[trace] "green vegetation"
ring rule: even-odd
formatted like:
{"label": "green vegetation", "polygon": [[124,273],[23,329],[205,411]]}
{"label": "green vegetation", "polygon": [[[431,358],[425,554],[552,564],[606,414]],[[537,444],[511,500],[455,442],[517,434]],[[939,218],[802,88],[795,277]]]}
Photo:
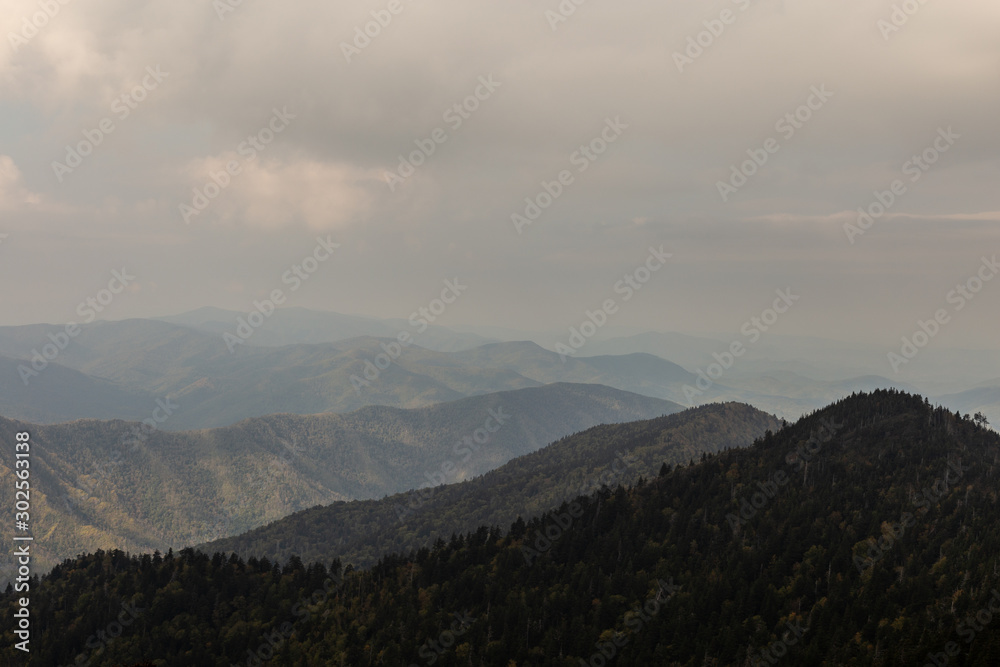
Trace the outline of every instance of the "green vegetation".
{"label": "green vegetation", "polygon": [[[246,420],[230,427],[190,432],[145,431],[132,422],[87,420],[51,426],[34,426],[0,418],[0,439],[13,443],[15,432],[26,430],[32,435],[32,520],[43,537],[36,544],[36,570],[43,571],[69,556],[98,549],[161,550],[195,544],[249,530],[309,507],[349,499],[375,498],[417,487],[445,460],[457,464],[450,481],[476,476],[566,435],[598,424],[648,418],[681,410],[676,404],[598,386],[562,384],[480,396],[414,410],[372,406],[347,415],[276,415]],[[455,444],[483,427],[491,412],[501,410],[511,416],[474,455],[456,456]],[[0,461],[0,504],[12,508],[15,488],[11,460]],[[10,555],[11,544],[0,545],[0,563]]]}
{"label": "green vegetation", "polygon": [[[750,448],[724,451],[626,488],[603,489],[534,519],[517,519],[506,532],[486,526],[403,556],[386,556],[368,570],[355,570],[336,559],[305,565],[299,557],[283,562],[194,551],[136,556],[104,551],[64,562],[31,589],[35,637],[30,665],[66,665],[82,652],[97,666],[148,661],[158,666],[256,664],[250,656],[275,653],[268,665],[305,667],[333,665],[476,665],[577,667],[601,650],[614,651],[610,665],[749,665],[772,648],[787,665],[921,665],[933,654],[948,657],[948,665],[993,665],[1000,659],[1000,617],[983,615],[1000,584],[996,481],[1000,437],[971,420],[931,406],[920,398],[890,390],[847,398],[776,433],[768,433]],[[86,649],[87,640],[113,624],[125,605],[136,609],[136,619],[98,654]],[[789,476],[734,529],[733,515],[780,471]],[[0,631],[11,638],[14,592],[0,596]],[[24,664],[9,647],[0,654],[4,664]],[[906,521],[909,526],[890,540],[894,525]]]}
{"label": "green vegetation", "polygon": [[375,501],[338,502],[325,507],[314,507],[239,536],[225,538],[198,547],[207,552],[222,551],[283,561],[294,554],[306,561],[325,560],[334,555],[356,566],[372,566],[384,553],[405,552],[431,543],[436,537],[475,531],[479,526],[507,525],[519,516],[535,516],[559,506],[563,502],[606,486],[631,485],[641,478],[655,477],[662,465],[686,464],[707,454],[747,445],[780,425],[775,418],[744,404],[708,405],[647,421],[598,426],[565,438],[538,451],[513,460],[499,468],[467,482],[400,494]]}

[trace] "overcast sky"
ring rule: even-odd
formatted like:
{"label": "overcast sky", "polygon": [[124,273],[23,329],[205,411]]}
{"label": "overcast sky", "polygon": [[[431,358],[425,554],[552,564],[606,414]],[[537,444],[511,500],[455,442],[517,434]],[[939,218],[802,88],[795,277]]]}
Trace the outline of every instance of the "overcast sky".
{"label": "overcast sky", "polygon": [[[439,320],[443,324],[484,324],[537,330],[568,328],[611,297],[617,302],[614,325],[669,331],[732,331],[773,303],[775,289],[789,288],[801,298],[780,323],[780,332],[879,342],[894,342],[943,307],[953,316],[941,340],[952,345],[996,348],[1000,280],[988,284],[958,313],[947,293],[978,274],[982,257],[1000,253],[1000,5],[994,0],[930,1],[892,19],[893,1],[587,1],[565,17],[557,0],[490,2],[440,0],[296,3],[153,0],[5,0],[0,28],[0,275],[3,304],[0,324],[80,321],[76,305],[99,292],[122,267],[136,278],[102,313],[110,319],[164,315],[208,305],[241,310],[278,288],[292,305],[374,316],[403,317],[440,294],[445,278],[469,287]],[[341,245],[294,293],[281,275],[313,252],[318,236]],[[614,285],[646,262],[651,246],[673,255],[626,304]],[[898,178],[896,201],[860,235],[844,232]],[[511,222],[564,171],[562,193],[530,225]],[[387,179],[419,142],[435,149],[406,179]],[[214,174],[227,183],[198,215],[183,215]],[[719,192],[751,154],[767,160],[739,187]],[[271,141],[254,154],[240,144],[252,135]],[[903,166],[926,149],[935,164]],[[593,162],[576,151],[594,141]],[[40,11],[48,2],[59,9],[51,19]],[[90,155],[67,158],[67,146]],[[220,177],[230,162],[238,174]]]}

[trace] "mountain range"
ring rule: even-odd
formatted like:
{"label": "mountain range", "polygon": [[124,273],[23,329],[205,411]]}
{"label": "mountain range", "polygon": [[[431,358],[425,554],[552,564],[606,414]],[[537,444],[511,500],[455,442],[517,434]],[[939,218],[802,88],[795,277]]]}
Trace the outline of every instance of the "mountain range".
{"label": "mountain range", "polygon": [[[414,410],[373,405],[348,414],[303,415],[279,414],[248,419],[227,427],[179,432],[156,430],[139,423],[90,419],[44,426],[0,418],[0,439],[13,443],[15,432],[30,432],[32,444],[32,521],[45,529],[45,539],[36,543],[35,567],[42,570],[71,555],[104,547],[148,551],[192,544],[245,531],[303,509],[340,500],[377,498],[432,484],[473,478],[565,436],[601,424],[646,419],[681,411],[677,404],[595,385],[556,384],[534,388],[481,395]],[[0,462],[0,502],[14,503],[14,460],[6,454]],[[0,557],[10,557],[10,546],[3,546]]]}
{"label": "mountain range", "polygon": [[[247,418],[279,413],[346,413],[371,404],[415,408],[481,394],[565,382],[601,384],[690,406],[719,401],[745,402],[789,420],[855,392],[887,387],[913,392],[919,388],[872,373],[838,380],[803,374],[812,367],[746,356],[714,380],[706,375],[712,369],[689,351],[719,349],[717,341],[683,335],[652,334],[609,342],[596,341],[582,351],[653,349],[662,353],[672,350],[690,362],[688,368],[646,351],[590,356],[564,356],[529,341],[483,342],[487,337],[434,328],[439,351],[421,346],[432,329],[413,336],[405,348],[394,338],[366,336],[344,339],[338,336],[364,332],[407,331],[409,324],[293,309],[276,314],[231,353],[220,332],[227,320],[235,327],[236,313],[206,309],[166,320],[130,320],[82,325],[73,339],[66,336],[63,327],[44,325],[0,328],[0,415],[37,423],[54,423],[83,418],[145,420],[156,409],[157,401],[169,400],[180,407],[157,428],[179,430],[230,425]],[[953,409],[975,409],[1000,422],[999,378],[962,391],[933,397]],[[52,339],[66,343],[50,361],[34,355],[49,345],[48,354],[56,350]],[[806,350],[811,342],[792,347]],[[32,372],[22,381],[25,367]]]}
{"label": "mountain range", "polygon": [[[119,550],[100,551],[64,561],[31,589],[37,648],[27,661],[31,665],[67,664],[79,656],[111,665],[217,665],[265,663],[302,666],[383,664],[496,665],[745,665],[760,664],[900,666],[926,664],[991,665],[1000,660],[1000,576],[997,572],[996,482],[1000,437],[981,424],[903,392],[881,390],[852,396],[756,440],[751,446],[720,451],[683,466],[661,465],[657,476],[580,495],[548,512],[445,537],[407,553],[382,555],[369,569],[345,565],[334,553],[312,562],[189,550],[133,556]],[[9,636],[15,626],[16,593],[10,588],[0,598],[0,630]],[[620,445],[640,450],[651,431],[640,426]],[[0,660],[15,661],[15,648],[0,651]]]}
{"label": "mountain range", "polygon": [[260,528],[197,546],[208,553],[219,551],[283,561],[294,554],[306,561],[326,560],[332,555],[357,566],[370,567],[385,553],[405,553],[430,543],[437,538],[473,531],[479,527],[508,525],[519,516],[538,516],[581,494],[588,494],[604,486],[632,485],[642,478],[654,478],[663,465],[689,464],[708,454],[750,445],[754,440],[780,428],[782,423],[772,416],[745,405],[732,403],[704,406],[645,421],[600,425],[561,439],[537,451],[521,456],[483,475],[461,483],[417,489],[377,500],[341,502],[301,511]]}

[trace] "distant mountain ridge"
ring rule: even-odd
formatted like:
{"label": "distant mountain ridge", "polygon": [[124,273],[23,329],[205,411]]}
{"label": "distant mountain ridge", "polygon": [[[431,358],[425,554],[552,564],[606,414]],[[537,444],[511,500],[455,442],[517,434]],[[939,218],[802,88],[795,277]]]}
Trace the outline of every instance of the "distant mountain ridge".
{"label": "distant mountain ridge", "polygon": [[732,403],[702,406],[650,420],[597,426],[563,438],[544,448],[515,459],[470,481],[395,495],[378,500],[343,502],[307,509],[251,531],[198,546],[201,550],[268,558],[282,562],[294,555],[307,561],[337,558],[360,567],[370,566],[387,553],[404,553],[456,533],[472,531],[481,526],[508,525],[518,517],[536,516],[582,494],[589,494],[604,486],[631,485],[641,478],[654,478],[662,465],[686,464],[707,454],[748,445],[758,438],[781,427],[780,420],[749,406]]}
{"label": "distant mountain ridge", "polygon": [[[371,404],[415,408],[481,394],[567,382],[607,385],[671,401],[683,396],[682,385],[694,377],[675,364],[648,355],[641,364],[623,357],[627,370],[616,370],[614,359],[560,359],[558,355],[531,343],[497,343],[452,353],[439,352],[412,345],[383,370],[373,365],[390,339],[363,337],[331,343],[290,345],[278,347],[247,346],[230,353],[221,337],[163,321],[130,320],[88,324],[26,388],[12,369],[5,383],[7,415],[27,419],[27,394],[43,384],[47,373],[86,373],[102,391],[85,396],[74,393],[37,394],[31,402],[31,418],[43,423],[92,414],[142,420],[155,407],[155,400],[168,398],[181,407],[160,427],[167,431],[230,425],[246,418],[277,413],[315,414],[325,412],[346,413]],[[58,327],[0,327],[0,355],[23,358]],[[129,391],[142,400],[126,401],[118,398]],[[366,378],[364,386],[352,382],[352,378]]]}
{"label": "distant mountain ridge", "polygon": [[[703,362],[691,364],[720,343],[685,335],[648,334],[605,345],[598,340],[581,350],[592,356],[563,357],[530,341],[491,342],[471,347],[481,339],[434,329],[443,337],[434,344],[430,328],[397,351],[395,338],[365,336],[343,339],[338,336],[368,330],[406,332],[412,327],[402,320],[398,331],[392,322],[295,309],[267,321],[280,324],[282,340],[339,338],[335,341],[267,346],[266,328],[255,331],[248,344],[230,352],[219,330],[206,324],[232,312],[208,309],[168,320],[199,324],[203,329],[156,319],[89,323],[51,360],[25,385],[18,371],[63,328],[47,325],[0,328],[0,414],[40,424],[89,417],[140,420],[148,418],[157,401],[168,399],[181,406],[160,429],[179,430],[231,425],[243,419],[275,413],[346,413],[371,404],[415,408],[481,394],[565,382],[600,384],[690,406],[712,402],[741,401],[790,420],[855,392],[889,388],[916,393],[919,387],[876,374],[829,380],[830,370],[811,375],[811,362],[782,359],[779,339],[760,342],[767,354],[744,358],[705,388]],[[999,385],[993,379],[966,391],[933,397],[953,409],[982,411],[995,423],[1000,423]],[[644,349],[675,350],[687,367],[641,350],[613,356],[592,354],[604,348],[621,352]],[[823,342],[791,337],[792,351],[812,349]],[[848,367],[856,346],[842,345],[833,354]],[[428,350],[424,342],[452,351]],[[338,321],[329,332],[321,325]]]}
{"label": "distant mountain ridge", "polygon": [[[366,336],[388,338],[394,338],[402,331],[414,332],[407,319],[383,319],[342,314],[291,306],[277,309],[277,317],[269,317],[246,342],[253,346],[275,346],[330,343]],[[212,307],[206,307],[176,315],[156,318],[161,321],[188,327],[221,337],[226,332],[234,332],[239,318],[247,319],[248,313]],[[496,339],[474,333],[461,333],[438,325],[430,325],[418,335],[418,344],[425,348],[437,351],[457,351],[496,341]]]}
{"label": "distant mountain ridge", "polygon": [[[279,414],[245,420],[231,426],[197,431],[165,432],[122,421],[81,420],[64,424],[41,426],[0,418],[0,440],[14,443],[14,432],[29,431],[32,443],[32,519],[38,528],[45,527],[46,539],[36,542],[36,566],[49,565],[82,551],[104,548],[147,550],[200,542],[250,529],[307,507],[348,499],[375,498],[413,488],[443,476],[445,482],[474,477],[569,434],[603,423],[631,421],[678,412],[681,405],[595,385],[556,384],[542,387],[482,395],[413,410],[374,405],[352,413],[304,416]],[[9,454],[0,461],[0,502],[14,503],[14,464]],[[164,402],[167,413],[175,406]]]}

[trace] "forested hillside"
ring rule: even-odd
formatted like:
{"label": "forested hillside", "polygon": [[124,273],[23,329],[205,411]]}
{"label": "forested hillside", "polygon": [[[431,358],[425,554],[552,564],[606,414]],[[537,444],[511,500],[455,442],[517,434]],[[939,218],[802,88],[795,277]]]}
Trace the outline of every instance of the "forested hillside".
{"label": "forested hillside", "polygon": [[473,531],[482,525],[507,525],[519,516],[536,516],[582,494],[589,494],[603,486],[631,486],[641,477],[655,477],[662,465],[686,464],[707,454],[748,445],[767,431],[777,431],[781,424],[776,418],[744,404],[709,405],[646,421],[603,425],[566,437],[538,451],[516,459],[480,477],[459,484],[419,489],[378,500],[341,502],[305,510],[255,530],[199,546],[207,552],[235,552],[244,557],[257,556],[280,560],[296,555],[307,561],[328,559],[335,556],[357,566],[372,566],[384,553],[405,552],[431,543],[436,537]]}
{"label": "forested hillside", "polygon": [[[312,506],[350,499],[375,498],[420,486],[447,461],[451,463],[445,481],[453,482],[478,475],[567,435],[598,424],[649,418],[681,410],[677,404],[594,385],[561,384],[485,395],[414,410],[374,406],[346,415],[274,415],[246,420],[230,427],[186,432],[164,432],[135,422],[89,420],[41,427],[0,418],[0,438],[14,443],[14,432],[29,431],[32,439],[32,519],[46,537],[35,544],[36,570],[44,570],[65,558],[97,549],[165,550],[237,534]],[[0,503],[13,507],[15,489],[12,456],[0,459]],[[10,558],[11,544],[0,544],[0,565]],[[0,570],[0,586],[9,573]]]}
{"label": "forested hillside", "polygon": [[[896,666],[925,664],[990,665],[1000,660],[1000,562],[1000,533],[996,491],[1000,437],[965,418],[893,390],[847,398],[745,448],[714,454],[693,465],[674,468],[631,489],[607,488],[506,528],[483,527],[404,556],[387,556],[367,571],[345,567],[337,560],[306,565],[296,557],[285,564],[194,551],[136,556],[106,551],[64,562],[31,591],[37,642],[29,664],[54,665],[89,659],[97,666],[149,661],[159,666],[258,664],[294,666],[435,664],[444,666],[715,665],[755,664]],[[0,599],[2,631],[10,638],[15,594],[9,591]],[[13,664],[14,649],[6,649],[0,658]],[[98,643],[109,627],[117,638]]]}

